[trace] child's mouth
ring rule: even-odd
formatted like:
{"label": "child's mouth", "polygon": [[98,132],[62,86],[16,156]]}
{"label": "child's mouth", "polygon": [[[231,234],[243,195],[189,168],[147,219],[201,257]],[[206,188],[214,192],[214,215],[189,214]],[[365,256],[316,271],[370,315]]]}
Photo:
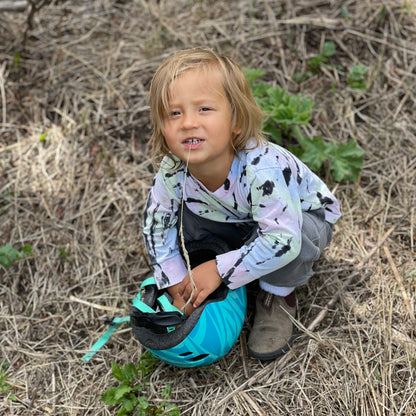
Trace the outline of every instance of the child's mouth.
{"label": "child's mouth", "polygon": [[201,140],[203,139],[194,138],[189,139],[185,140],[185,144],[192,145],[197,144],[203,141]]}
{"label": "child's mouth", "polygon": [[203,139],[195,138],[188,138],[183,142],[186,148],[195,149],[199,147],[204,141]]}

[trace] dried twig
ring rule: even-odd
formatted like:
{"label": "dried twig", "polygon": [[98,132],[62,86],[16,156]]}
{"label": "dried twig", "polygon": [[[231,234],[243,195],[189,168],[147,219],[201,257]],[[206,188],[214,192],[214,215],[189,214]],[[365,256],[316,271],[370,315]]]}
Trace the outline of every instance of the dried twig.
{"label": "dried twig", "polygon": [[0,91],[2,106],[2,124],[6,126],[7,112],[7,108],[6,110],[7,105],[6,101],[5,84],[5,76],[6,64],[4,63],[0,68]]}
{"label": "dried twig", "polygon": [[89,302],[75,297],[71,295],[69,298],[70,301],[77,302],[91,307],[96,309],[113,312],[118,313],[123,312],[124,310],[120,308],[112,307]]}
{"label": "dried twig", "polygon": [[24,0],[20,1],[12,1],[0,0],[0,12],[23,12],[26,8],[28,4],[28,2]]}

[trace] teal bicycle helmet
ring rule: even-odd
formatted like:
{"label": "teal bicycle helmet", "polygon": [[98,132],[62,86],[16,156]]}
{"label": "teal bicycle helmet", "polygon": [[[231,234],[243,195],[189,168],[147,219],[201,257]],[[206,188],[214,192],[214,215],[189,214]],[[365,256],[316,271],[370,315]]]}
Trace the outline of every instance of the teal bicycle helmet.
{"label": "teal bicycle helmet", "polygon": [[130,312],[130,323],[134,334],[138,341],[157,358],[169,364],[181,367],[197,367],[211,364],[225,355],[231,348],[239,336],[244,322],[247,303],[246,290],[244,286],[234,290],[230,290],[223,284],[212,294],[190,315],[186,316],[171,304],[171,299],[167,292],[158,291],[153,277],[144,280],[139,294],[133,302],[133,306]]}

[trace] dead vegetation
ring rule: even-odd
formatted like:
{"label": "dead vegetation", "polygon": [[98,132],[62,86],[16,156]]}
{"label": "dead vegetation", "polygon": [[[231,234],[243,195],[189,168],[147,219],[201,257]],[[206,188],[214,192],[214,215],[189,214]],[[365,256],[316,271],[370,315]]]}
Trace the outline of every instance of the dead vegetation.
{"label": "dead vegetation", "polygon": [[[416,177],[416,5],[411,1],[242,1],[94,1],[55,1],[37,11],[24,43],[27,14],[0,13],[0,246],[9,243],[18,248],[29,243],[35,252],[7,269],[0,266],[0,361],[9,363],[6,380],[18,400],[13,401],[0,391],[0,413],[14,415],[109,415],[117,412],[101,403],[100,396],[112,383],[110,363],[137,362],[143,351],[125,325],[87,366],[79,360],[105,329],[106,318],[125,315],[142,279],[150,271],[143,252],[140,225],[144,201],[153,175],[146,143],[150,132],[147,94],[151,74],[164,57],[176,49],[207,45],[237,59],[244,66],[266,70],[266,79],[315,100],[314,121],[305,131],[310,137],[321,134],[329,140],[345,141],[353,137],[365,152],[365,162],[359,184],[337,184],[327,178],[343,206],[343,217],[337,226],[333,241],[309,285],[298,292],[300,310],[299,331],[304,335],[285,358],[266,364],[247,358],[240,343],[221,361],[205,369],[182,370],[160,363],[152,375],[148,400],[157,404],[165,385],[172,384],[171,402],[179,406],[182,415],[412,415],[416,410],[415,266]],[[307,71],[307,62],[328,39],[337,45],[330,64],[301,84],[292,81],[295,73]],[[343,74],[353,63],[370,67],[366,91],[351,89]]]}

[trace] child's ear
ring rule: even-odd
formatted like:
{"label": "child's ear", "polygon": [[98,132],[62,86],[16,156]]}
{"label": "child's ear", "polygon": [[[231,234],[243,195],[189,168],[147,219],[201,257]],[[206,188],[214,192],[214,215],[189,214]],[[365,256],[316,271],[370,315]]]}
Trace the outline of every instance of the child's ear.
{"label": "child's ear", "polygon": [[235,126],[232,131],[232,133],[236,136],[240,134],[242,130],[243,129],[239,126]]}

